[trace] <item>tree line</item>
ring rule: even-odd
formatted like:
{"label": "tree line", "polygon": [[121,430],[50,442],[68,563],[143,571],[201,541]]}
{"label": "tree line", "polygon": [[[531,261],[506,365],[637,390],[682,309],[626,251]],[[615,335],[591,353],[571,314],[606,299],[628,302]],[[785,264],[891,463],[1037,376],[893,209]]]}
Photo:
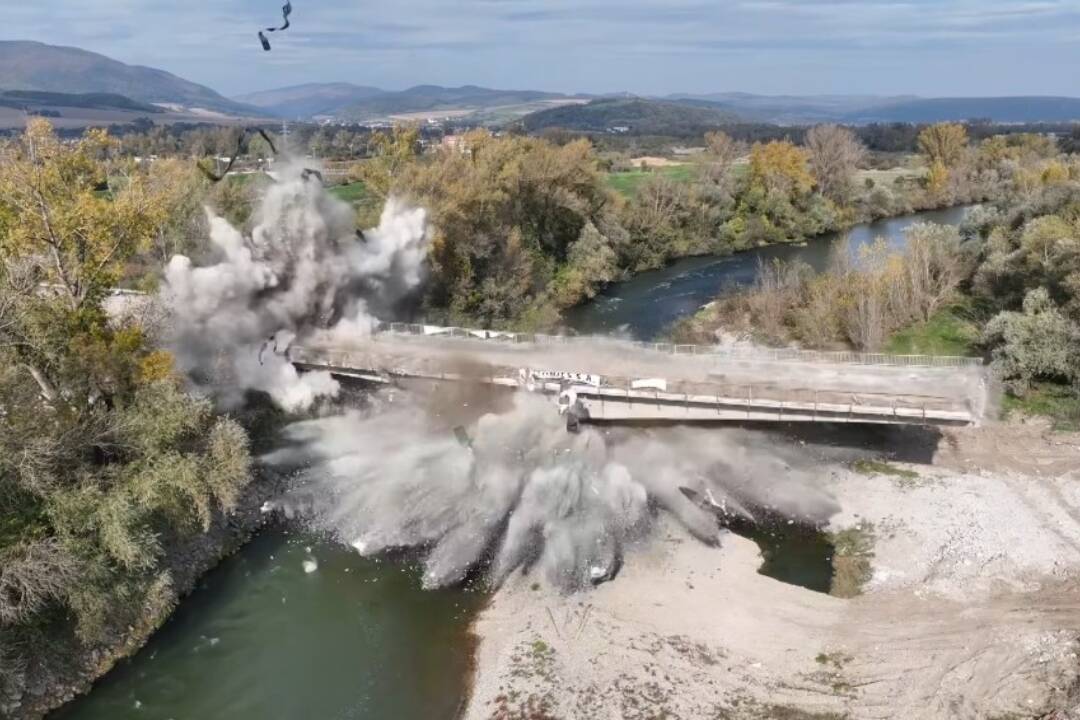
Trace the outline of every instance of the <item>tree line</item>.
{"label": "tree line", "polygon": [[706,154],[686,183],[655,172],[629,198],[610,191],[596,148],[585,138],[558,143],[527,135],[496,137],[484,131],[470,132],[458,146],[421,155],[416,129],[402,128],[375,136],[372,159],[356,165],[355,175],[373,194],[372,218],[382,196],[399,194],[430,210],[436,234],[428,283],[417,312],[431,322],[539,329],[557,327],[562,311],[594,295],[605,284],[685,255],[732,252],[771,243],[793,242],[876,218],[1002,197],[1070,170],[1055,159],[1058,151],[1050,137],[1020,134],[971,142],[963,125],[945,124],[925,128],[917,140],[920,150],[919,169],[859,181],[859,169],[866,164],[867,150],[851,130],[830,124],[806,130],[802,146],[785,139],[746,144],[719,130],[705,135]]}

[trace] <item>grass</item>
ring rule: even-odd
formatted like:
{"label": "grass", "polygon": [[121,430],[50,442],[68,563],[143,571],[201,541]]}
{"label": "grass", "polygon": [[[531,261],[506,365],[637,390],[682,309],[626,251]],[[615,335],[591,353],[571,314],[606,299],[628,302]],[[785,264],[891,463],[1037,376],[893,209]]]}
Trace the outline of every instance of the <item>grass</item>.
{"label": "grass", "polygon": [[614,172],[607,175],[608,186],[617,192],[629,198],[635,197],[641,184],[651,177],[662,175],[676,182],[684,183],[692,181],[696,168],[692,165],[687,164],[642,170],[638,169],[620,172]]}
{"label": "grass", "polygon": [[978,325],[966,316],[963,307],[955,306],[940,310],[925,322],[916,324],[895,333],[890,337],[884,349],[888,354],[903,355],[978,356],[977,347],[981,334]]}
{"label": "grass", "polygon": [[338,185],[328,191],[337,198],[354,205],[361,203],[368,198],[368,194],[362,182],[354,182],[348,184]]}
{"label": "grass", "polygon": [[863,588],[872,576],[871,560],[874,556],[873,551],[874,536],[872,525],[867,524],[850,528],[834,533],[830,533],[830,539],[835,549],[833,560],[833,579],[830,592],[834,597],[851,598],[861,594]]}
{"label": "grass", "polygon": [[1060,432],[1073,432],[1080,431],[1080,391],[1065,385],[1050,383],[1036,383],[1021,397],[1006,394],[1003,400],[1003,412],[1006,417],[1015,414],[1046,417],[1050,419],[1054,430]]}
{"label": "grass", "polygon": [[897,467],[886,462],[875,460],[861,459],[852,463],[852,469],[857,473],[870,476],[875,475],[884,475],[898,478],[904,480],[915,480],[919,478],[918,473],[913,471]]}
{"label": "grass", "polygon": [[[11,510],[6,510],[0,518],[0,552],[23,542],[45,538],[48,533],[49,529],[41,510],[29,500],[13,501]],[[20,502],[25,505],[16,504]]]}

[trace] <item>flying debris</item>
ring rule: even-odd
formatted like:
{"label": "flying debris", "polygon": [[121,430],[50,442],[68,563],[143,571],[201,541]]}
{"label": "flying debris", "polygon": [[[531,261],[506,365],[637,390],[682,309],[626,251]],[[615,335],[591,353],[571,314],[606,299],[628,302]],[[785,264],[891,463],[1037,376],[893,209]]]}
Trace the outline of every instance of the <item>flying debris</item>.
{"label": "flying debris", "polygon": [[264,32],[276,32],[285,30],[290,27],[289,17],[292,12],[292,8],[291,1],[287,0],[282,9],[283,23],[280,27],[270,27],[258,32],[258,36],[265,52],[272,49],[269,41]]}
{"label": "flying debris", "polygon": [[244,151],[249,133],[255,133],[261,136],[268,144],[272,153],[277,156],[278,152],[271,138],[262,128],[243,128],[237,139],[237,144],[234,153],[231,157],[224,170],[219,174],[213,173],[200,163],[196,165],[204,175],[214,183],[220,182],[230,171],[238,158]]}
{"label": "flying debris", "polygon": [[459,444],[463,447],[472,450],[472,441],[468,434],[467,430],[462,426],[456,426],[453,430],[455,436]]}

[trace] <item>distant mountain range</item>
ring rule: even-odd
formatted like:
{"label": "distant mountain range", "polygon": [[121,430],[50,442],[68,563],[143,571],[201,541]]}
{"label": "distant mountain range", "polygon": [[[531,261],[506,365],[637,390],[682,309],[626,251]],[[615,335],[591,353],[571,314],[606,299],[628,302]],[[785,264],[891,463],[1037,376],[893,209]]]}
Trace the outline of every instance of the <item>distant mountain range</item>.
{"label": "distant mountain range", "polygon": [[[624,93],[589,95],[485,88],[471,85],[452,87],[421,85],[397,92],[346,83],[313,83],[245,94],[231,100],[208,88],[159,69],[128,65],[90,51],[27,41],[0,41],[0,107],[18,123],[18,112],[63,107],[114,112],[117,122],[129,122],[140,114],[164,109],[163,122],[193,119],[208,121],[240,117],[269,116],[298,120],[326,117],[342,121],[366,121],[454,117],[466,123],[497,125],[519,120],[529,129],[559,126],[594,131],[627,126],[635,132],[661,132],[665,123],[675,127],[709,127],[737,121],[787,124],[897,122],[925,123],[949,120],[987,119],[999,122],[1058,122],[1080,120],[1080,99],[1065,97],[925,98],[910,96],[840,95],[796,96],[770,96],[741,93],[680,94],[657,97],[638,97]],[[81,121],[71,113],[62,114],[72,126]],[[92,115],[94,123],[113,116]]]}
{"label": "distant mountain range", "polygon": [[259,109],[226,98],[209,88],[186,80],[159,69],[128,65],[101,55],[80,49],[27,41],[0,41],[0,91],[39,91],[69,94],[103,93],[124,96],[138,102],[166,106],[174,110],[187,109],[237,115],[263,114]]}
{"label": "distant mountain range", "polygon": [[[990,119],[999,122],[1058,122],[1080,120],[1080,99],[1047,97],[951,98],[926,99],[913,96],[835,95],[799,96],[769,96],[744,93],[676,94],[660,97],[639,97],[624,93],[601,95],[567,94],[522,90],[497,90],[473,86],[454,88],[423,85],[396,92],[342,83],[301,85],[239,96],[235,99],[280,117],[304,119],[320,116],[346,121],[361,121],[413,115],[438,116],[441,112],[469,121],[495,119],[507,120],[533,113],[525,123],[527,127],[546,126],[558,119],[567,121],[573,130],[601,125],[616,108],[640,115],[646,102],[654,105],[648,114],[655,119],[667,113],[674,121],[673,108],[684,108],[683,123],[713,122],[715,117],[691,112],[690,108],[722,113],[728,122],[735,120],[784,124],[899,122],[923,123],[953,120]],[[606,104],[584,110],[585,103],[603,100]],[[614,101],[624,101],[632,104],[617,106]],[[506,113],[490,113],[494,109],[505,109]]]}
{"label": "distant mountain range", "polygon": [[846,122],[860,124],[871,122],[893,122],[924,123],[978,119],[987,119],[1002,123],[1067,122],[1080,120],[1080,99],[1067,97],[1032,96],[1026,97],[947,98],[919,99],[864,108],[846,113],[842,119]]}
{"label": "distant mountain range", "polygon": [[706,95],[673,95],[667,99],[717,108],[735,113],[748,120],[786,124],[804,124],[818,122],[838,122],[850,124],[865,124],[873,122],[924,123],[986,119],[1004,123],[1044,122],[1065,122],[1080,120],[1080,98],[1037,96],[1021,97],[947,98],[921,98],[913,96],[867,96],[857,95],[817,96],[764,96],[741,93]]}
{"label": "distant mountain range", "polygon": [[584,132],[603,132],[645,134],[672,134],[677,135],[696,134],[739,121],[740,117],[730,112],[712,107],[701,107],[684,103],[638,98],[617,97],[597,99],[587,103],[552,108],[532,113],[521,119],[525,129],[532,133],[552,127]]}
{"label": "distant mountain range", "polygon": [[335,116],[346,108],[389,93],[382,89],[345,83],[311,83],[245,94],[233,98],[238,102],[257,107],[273,115],[288,119],[305,119],[320,116]]}
{"label": "distant mountain range", "polygon": [[546,105],[583,100],[587,97],[526,90],[498,90],[469,85],[460,87],[421,85],[398,91],[390,91],[345,83],[301,85],[237,96],[236,101],[256,106],[267,112],[284,118],[301,119],[323,116],[356,121],[392,118],[398,116],[420,114],[437,117],[441,112],[458,115],[487,111],[497,108],[521,108],[524,113]]}

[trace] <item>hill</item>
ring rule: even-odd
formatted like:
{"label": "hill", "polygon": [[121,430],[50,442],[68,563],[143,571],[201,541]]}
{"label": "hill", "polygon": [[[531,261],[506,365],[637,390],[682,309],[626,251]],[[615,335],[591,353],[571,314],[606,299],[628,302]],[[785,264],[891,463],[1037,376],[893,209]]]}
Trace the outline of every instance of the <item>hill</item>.
{"label": "hill", "polygon": [[713,107],[702,106],[691,102],[685,103],[639,98],[620,98],[597,99],[587,103],[547,109],[530,114],[522,119],[525,129],[530,132],[553,128],[587,132],[622,132],[638,135],[662,134],[667,135],[690,135],[739,121],[740,117],[734,113]]}
{"label": "hill", "polygon": [[397,92],[390,92],[365,99],[342,109],[341,114],[349,118],[360,120],[414,114],[436,115],[441,112],[462,115],[495,108],[505,108],[574,100],[563,94],[524,90],[497,90],[469,85],[460,87],[446,87],[431,85],[421,85]]}
{"label": "hill", "polygon": [[33,112],[42,110],[51,111],[57,108],[72,108],[102,110],[117,110],[156,114],[164,113],[163,109],[157,106],[138,102],[121,95],[105,93],[87,93],[75,94],[35,91],[0,91],[0,106]]}
{"label": "hill", "polygon": [[1064,122],[1080,120],[1080,99],[1067,97],[1033,96],[1021,97],[951,98],[918,99],[850,112],[843,119],[850,123],[893,122],[923,123],[985,119],[1003,123],[1050,122]]}
{"label": "hill", "polygon": [[310,83],[299,85],[245,94],[234,98],[238,102],[260,108],[265,111],[280,117],[292,119],[297,118],[304,119],[322,115],[337,115],[342,109],[358,104],[375,97],[386,95],[387,91],[378,88],[354,85],[349,83]]}
{"label": "hill", "polygon": [[56,46],[30,41],[0,41],[0,87],[9,90],[39,91],[71,94],[104,93],[124,96],[140,102],[211,111],[234,115],[264,114],[256,108],[227,99],[211,89],[155,68],[129,65],[89,51],[71,47]]}
{"label": "hill", "polygon": [[715,93],[694,95],[670,95],[666,99],[735,113],[747,120],[783,124],[810,124],[824,122],[838,122],[850,124],[865,124],[875,122],[929,123],[947,121],[961,121],[978,118],[1002,122],[1059,122],[1080,119],[1080,99],[1061,97],[922,98],[913,96],[833,95],[805,96],[768,96],[743,93]]}
{"label": "hill", "polygon": [[912,96],[834,95],[794,96],[789,95],[771,96],[732,92],[691,95],[687,94],[671,95],[664,99],[711,107],[732,112],[747,120],[783,124],[800,124],[841,120],[849,113],[864,111],[880,106],[918,99]]}

